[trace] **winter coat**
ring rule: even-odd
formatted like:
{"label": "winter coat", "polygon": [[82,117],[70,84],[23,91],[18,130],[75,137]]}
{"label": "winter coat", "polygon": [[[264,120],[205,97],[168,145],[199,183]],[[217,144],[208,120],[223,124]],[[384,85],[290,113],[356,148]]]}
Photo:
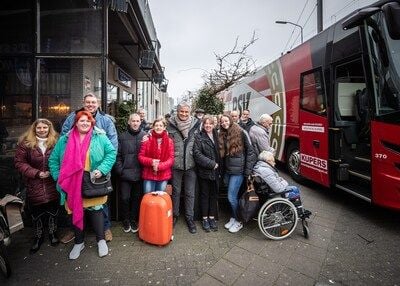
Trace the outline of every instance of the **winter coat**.
{"label": "winter coat", "polygon": [[175,159],[173,169],[181,170],[185,171],[191,169],[195,167],[195,163],[193,157],[193,147],[195,136],[200,130],[200,121],[196,118],[192,116],[192,120],[187,138],[185,140],[182,134],[179,130],[176,123],[175,118],[170,118],[167,126],[167,130],[170,136],[174,143],[174,155]]}
{"label": "winter coat", "polygon": [[233,155],[227,155],[223,158],[224,166],[224,173],[231,175],[245,175],[246,177],[251,174],[254,165],[257,159],[254,150],[246,133],[242,129],[243,152],[238,153]]}
{"label": "winter coat", "polygon": [[279,193],[283,192],[288,185],[288,183],[286,180],[279,176],[277,169],[268,163],[263,161],[258,161],[254,167],[253,170],[253,174],[258,176],[263,179],[274,192]]}
{"label": "winter coat", "polygon": [[[117,152],[113,146],[113,145],[106,135],[105,131],[96,127],[94,127],[90,144],[89,149],[90,167],[90,171],[99,170],[103,175],[110,172],[115,162]],[[49,161],[49,166],[51,174],[54,180],[58,180],[60,170],[62,161],[64,157],[64,153],[70,132],[69,132],[61,137],[55,146],[53,151],[50,156]],[[60,193],[61,197],[60,202],[61,205],[64,205],[66,196],[57,183],[57,189]]]}
{"label": "winter coat", "polygon": [[243,128],[248,134],[249,132],[251,127],[255,125],[255,122],[250,118],[248,118],[248,120],[245,124],[244,122],[240,120],[239,122],[239,126]]}
{"label": "winter coat", "polygon": [[43,179],[39,178],[39,173],[49,171],[48,161],[53,148],[47,148],[44,155],[40,149],[41,148],[29,148],[23,143],[18,145],[15,156],[15,166],[18,171],[21,172],[25,181],[27,200],[33,205],[40,205],[60,199],[56,188],[56,184],[51,176]]}
{"label": "winter coat", "polygon": [[141,142],[146,132],[142,131],[137,132],[127,131],[119,135],[118,142],[118,150],[115,167],[115,170],[122,180],[132,182],[141,180],[141,165],[139,164],[138,155],[140,150]]}
{"label": "winter coat", "polygon": [[[118,140],[117,131],[115,125],[111,116],[99,110],[98,110],[94,118],[96,122],[95,121],[95,126],[99,128],[104,130],[107,136],[113,145],[116,151],[117,149],[118,151]],[[62,126],[61,134],[59,135],[64,135],[68,133],[70,131],[73,126],[76,113],[80,111],[84,110],[84,108],[82,108],[78,110],[69,114]]]}
{"label": "winter coat", "polygon": [[216,163],[220,166],[220,159],[218,147],[218,139],[217,132],[214,130],[213,132],[214,144],[206,132],[202,131],[196,135],[193,150],[193,154],[197,169],[197,173],[200,178],[213,181],[218,180],[220,167],[216,169],[215,168]]}
{"label": "winter coat", "polygon": [[257,156],[263,151],[268,151],[274,153],[275,153],[275,149],[271,147],[270,146],[270,137],[269,130],[261,125],[257,124],[255,124],[250,128],[249,135]]}
{"label": "winter coat", "polygon": [[142,143],[140,150],[138,159],[142,166],[142,179],[145,180],[160,181],[164,181],[169,180],[172,176],[172,167],[174,163],[174,144],[171,138],[167,137],[169,141],[168,156],[167,161],[160,161],[157,172],[153,172],[152,162],[154,157],[151,150],[151,139],[156,140],[154,137]]}

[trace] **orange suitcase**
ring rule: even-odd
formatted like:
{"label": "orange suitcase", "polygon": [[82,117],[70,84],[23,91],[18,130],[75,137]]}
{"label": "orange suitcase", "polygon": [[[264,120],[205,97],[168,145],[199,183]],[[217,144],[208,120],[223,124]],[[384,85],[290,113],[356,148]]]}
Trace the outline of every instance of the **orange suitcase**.
{"label": "orange suitcase", "polygon": [[165,192],[153,192],[144,195],[141,202],[139,220],[139,238],[146,242],[157,245],[166,245],[173,239],[172,235],[173,221],[172,202],[170,196]]}

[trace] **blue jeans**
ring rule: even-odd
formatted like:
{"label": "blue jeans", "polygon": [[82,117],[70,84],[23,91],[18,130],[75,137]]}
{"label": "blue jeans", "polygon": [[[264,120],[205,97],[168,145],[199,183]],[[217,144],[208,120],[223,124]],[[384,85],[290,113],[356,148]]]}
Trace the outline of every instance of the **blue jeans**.
{"label": "blue jeans", "polygon": [[151,192],[158,191],[165,191],[166,186],[168,181],[158,181],[148,180],[144,180],[143,182],[143,186],[144,194]]}
{"label": "blue jeans", "polygon": [[104,231],[109,230],[111,227],[111,220],[109,212],[109,207],[107,203],[107,201],[103,206],[102,211],[104,219]]}
{"label": "blue jeans", "polygon": [[236,219],[237,220],[239,220],[237,213],[239,204],[239,200],[238,195],[241,185],[243,181],[244,177],[243,175],[235,175],[225,174],[224,178],[224,182],[228,184],[228,200],[231,206],[232,210],[232,217]]}

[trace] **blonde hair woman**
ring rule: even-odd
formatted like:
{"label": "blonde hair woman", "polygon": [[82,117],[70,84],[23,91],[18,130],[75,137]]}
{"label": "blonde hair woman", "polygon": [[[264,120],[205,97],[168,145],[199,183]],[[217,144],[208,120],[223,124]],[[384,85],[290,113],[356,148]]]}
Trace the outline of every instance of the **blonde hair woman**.
{"label": "blonde hair woman", "polygon": [[43,234],[44,219],[47,218],[48,222],[50,244],[54,246],[58,244],[58,239],[56,235],[57,226],[58,204],[59,198],[55,182],[50,176],[48,161],[51,153],[58,138],[58,135],[54,129],[53,125],[48,119],[37,119],[19,139],[15,157],[15,166],[24,178],[26,187],[27,201],[31,210],[32,217],[34,228],[34,239],[30,252],[34,253],[38,251],[44,239]]}

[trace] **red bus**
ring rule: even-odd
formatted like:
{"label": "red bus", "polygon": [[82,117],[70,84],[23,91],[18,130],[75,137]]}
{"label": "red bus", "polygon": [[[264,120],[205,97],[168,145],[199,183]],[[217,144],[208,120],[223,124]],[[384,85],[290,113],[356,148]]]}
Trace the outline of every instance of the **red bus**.
{"label": "red bus", "polygon": [[281,161],[285,162],[292,177],[297,180],[305,178],[331,188],[343,190],[374,204],[400,211],[400,1],[386,1],[377,2],[354,12],[255,73],[219,95],[224,100],[226,111],[249,109],[254,121],[264,112],[272,115],[274,122],[271,131],[271,144],[277,151],[276,158]]}

